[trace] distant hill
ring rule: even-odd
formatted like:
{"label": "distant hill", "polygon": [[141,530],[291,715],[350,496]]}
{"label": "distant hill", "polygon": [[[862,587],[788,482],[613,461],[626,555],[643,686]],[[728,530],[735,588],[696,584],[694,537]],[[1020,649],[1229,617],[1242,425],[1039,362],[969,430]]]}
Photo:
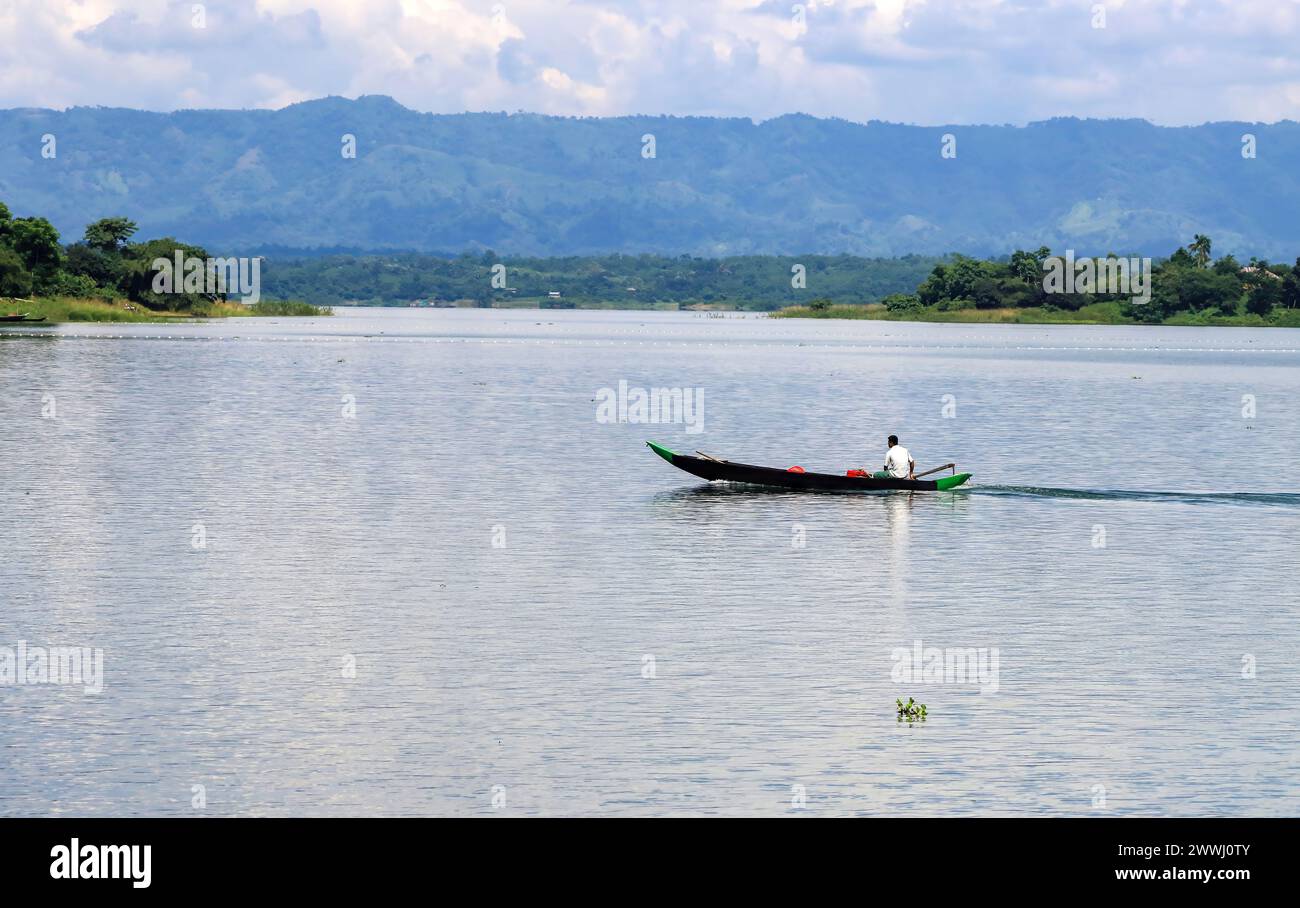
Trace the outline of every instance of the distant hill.
{"label": "distant hill", "polygon": [[[87,222],[110,215],[128,215],[147,236],[169,235],[219,251],[253,253],[269,248],[441,251],[488,249],[517,256],[650,252],[715,256],[816,253],[879,256],[957,251],[986,256],[1045,245],[1091,252],[1166,254],[1199,232],[1213,237],[1215,251],[1291,260],[1300,247],[1300,124],[1219,123],[1187,128],[1160,128],[1143,121],[1058,119],[1029,125],[924,127],[786,116],[757,124],[748,120],[695,117],[562,118],[527,114],[422,115],[383,97],[328,98],[272,111],[195,110],[166,114],[106,108],[0,110],[0,197],[16,214],[49,216],[67,240],[76,239]],[[1258,158],[1242,159],[1241,135],[1256,135]],[[939,155],[944,133],[957,137],[956,159]],[[356,159],[340,155],[342,135],[356,135]],[[58,141],[55,159],[40,155],[46,133]],[[642,157],[644,134],[654,135],[656,157]]]}

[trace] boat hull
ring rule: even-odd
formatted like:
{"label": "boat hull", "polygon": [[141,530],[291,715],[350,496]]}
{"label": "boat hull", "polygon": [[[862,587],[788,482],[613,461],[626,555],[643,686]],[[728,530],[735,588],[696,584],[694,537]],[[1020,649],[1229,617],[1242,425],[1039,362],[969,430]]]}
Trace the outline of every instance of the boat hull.
{"label": "boat hull", "polygon": [[913,480],[889,478],[861,477],[810,472],[793,472],[788,470],[678,454],[651,442],[646,442],[656,453],[674,466],[701,479],[790,489],[836,491],[906,490],[913,491],[939,491],[959,486],[968,480],[971,474],[962,473],[933,480]]}

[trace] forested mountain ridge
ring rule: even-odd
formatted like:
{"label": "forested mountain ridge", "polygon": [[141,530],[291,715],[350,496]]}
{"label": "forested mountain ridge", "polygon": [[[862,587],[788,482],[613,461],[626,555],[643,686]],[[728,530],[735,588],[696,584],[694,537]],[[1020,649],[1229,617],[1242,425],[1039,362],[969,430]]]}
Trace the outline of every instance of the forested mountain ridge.
{"label": "forested mountain ridge", "polygon": [[[1292,256],[1300,239],[1300,123],[1218,123],[1171,129],[1141,121],[1057,119],[1025,126],[913,126],[788,115],[764,122],[708,117],[571,118],[497,113],[438,115],[413,112],[384,96],[325,98],[276,110],[196,110],[162,113],[106,108],[0,110],[0,194],[18,216],[39,212],[67,235],[102,217],[127,216],[147,235],[173,235],[226,253],[259,254],[264,248],[441,251],[494,250],[503,255],[571,255],[621,252],[726,256],[753,254],[1001,254],[1042,244],[1083,253],[1163,254],[1195,232],[1213,234],[1220,249],[1246,256]],[[944,135],[954,137],[956,157],[943,158]],[[1245,134],[1253,136],[1256,157],[1242,157]],[[345,157],[347,136],[355,137],[356,158]]]}

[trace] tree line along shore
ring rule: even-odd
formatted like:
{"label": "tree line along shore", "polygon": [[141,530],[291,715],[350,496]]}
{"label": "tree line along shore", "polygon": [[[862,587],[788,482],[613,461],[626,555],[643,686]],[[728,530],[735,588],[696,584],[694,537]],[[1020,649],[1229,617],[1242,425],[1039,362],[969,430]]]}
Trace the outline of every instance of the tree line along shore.
{"label": "tree line along shore", "polygon": [[1141,291],[1130,285],[1118,292],[1091,279],[1077,288],[1072,278],[1054,285],[1052,276],[1078,264],[1043,247],[1032,252],[1018,251],[1002,259],[980,259],[957,255],[937,264],[913,292],[893,294],[872,305],[846,305],[826,296],[775,313],[780,317],[853,318],[982,323],[1081,324],[1153,324],[1197,326],[1300,327],[1300,258],[1291,266],[1254,258],[1244,264],[1231,254],[1213,258],[1211,238],[1198,234],[1188,245],[1157,261],[1109,256],[1087,262],[1097,272],[1105,265],[1132,264],[1145,271],[1134,283]]}
{"label": "tree line along shore", "polygon": [[850,318],[964,322],[1300,326],[1300,259],[1292,266],[1253,258],[1244,264],[1231,254],[1213,258],[1211,239],[1198,234],[1189,245],[1162,259],[1125,258],[1143,270],[1144,298],[1134,301],[1132,292],[1105,292],[1072,280],[1059,289],[1044,281],[1054,261],[1064,260],[1046,247],[983,259],[962,255],[880,258],[834,255],[700,257],[616,254],[551,258],[501,256],[491,250],[453,255],[402,253],[378,255],[330,254],[274,260],[265,283],[273,295],[369,305],[733,310],[767,312],[779,317]]}
{"label": "tree line along shore", "polygon": [[246,302],[230,292],[224,275],[214,274],[208,279],[187,283],[181,278],[161,291],[155,264],[159,259],[196,263],[196,271],[213,260],[203,248],[168,238],[131,242],[138,226],[124,217],[103,218],[87,226],[80,241],[64,245],[55,227],[43,217],[14,217],[7,206],[0,201],[0,316],[24,316],[31,321],[155,321],[163,319],[271,315],[329,315],[329,311],[297,301],[273,300]]}
{"label": "tree line along shore", "polygon": [[987,323],[1228,325],[1300,327],[1300,257],[1293,266],[1212,254],[1212,240],[1201,234],[1166,258],[1121,260],[1143,265],[1143,295],[1084,282],[1054,288],[1044,276],[1064,259],[1046,247],[986,259],[961,255],[878,258],[838,255],[704,257],[618,254],[556,257],[501,257],[491,250],[444,255],[418,253],[293,255],[284,251],[256,259],[265,266],[256,303],[222,285],[190,286],[180,279],[160,292],[156,264],[162,259],[213,261],[202,247],[167,238],[133,242],[136,225],[125,217],[104,218],[87,226],[80,241],[64,245],[48,219],[15,216],[0,202],[0,314],[56,321],[156,321],[161,319],[250,315],[330,315],[328,304],[439,306],[740,310],[770,313],[777,317],[845,318]]}

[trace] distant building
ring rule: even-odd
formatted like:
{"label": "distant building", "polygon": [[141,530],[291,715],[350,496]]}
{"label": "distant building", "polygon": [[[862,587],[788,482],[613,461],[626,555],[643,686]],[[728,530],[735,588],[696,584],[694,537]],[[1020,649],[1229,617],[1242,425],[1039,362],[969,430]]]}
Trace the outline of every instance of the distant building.
{"label": "distant building", "polygon": [[542,309],[572,309],[576,308],[576,303],[568,300],[561,300],[561,291],[549,291],[547,295],[547,299],[539,300],[538,307]]}
{"label": "distant building", "polygon": [[1246,274],[1262,273],[1275,280],[1281,281],[1282,278],[1270,270],[1260,268],[1256,266],[1250,265],[1240,269],[1239,273]]}

